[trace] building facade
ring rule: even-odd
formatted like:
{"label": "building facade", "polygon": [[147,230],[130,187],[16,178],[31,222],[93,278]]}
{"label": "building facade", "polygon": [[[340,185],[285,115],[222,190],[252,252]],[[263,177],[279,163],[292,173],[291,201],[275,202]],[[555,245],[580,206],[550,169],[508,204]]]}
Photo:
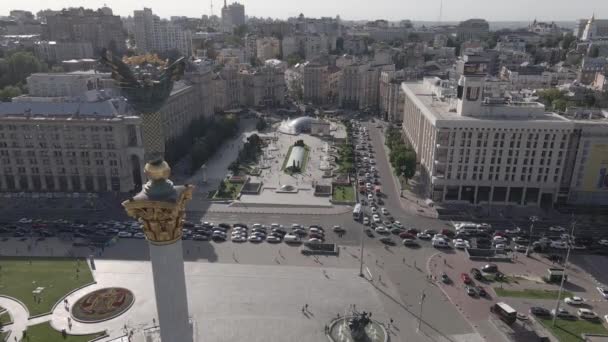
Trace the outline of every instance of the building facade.
{"label": "building facade", "polygon": [[327,103],[328,99],[328,88],[329,84],[328,79],[328,66],[321,64],[312,62],[308,62],[303,67],[303,98],[305,102],[309,102],[318,105]]}
{"label": "building facade", "polygon": [[123,28],[121,18],[112,14],[110,8],[102,8],[97,11],[81,8],[70,8],[46,16],[46,31],[47,40],[61,42],[91,42],[95,53],[99,53],[103,48],[113,49],[119,52],[126,52],[126,32]]}
{"label": "building facade", "polygon": [[38,58],[51,63],[75,59],[93,58],[94,56],[93,45],[89,42],[66,42],[44,41],[39,41],[34,44],[34,53]]}
{"label": "building facade", "polygon": [[162,19],[153,14],[152,10],[148,8],[134,11],[135,30],[134,31],[137,48],[140,53],[151,52],[166,52],[172,50],[177,50],[183,56],[190,56],[193,54],[192,41],[192,31],[185,29],[178,23]]}
{"label": "building facade", "polygon": [[264,37],[256,39],[256,54],[257,58],[261,61],[265,61],[269,59],[273,59],[280,56],[281,50],[280,42],[277,38],[273,37]]}
{"label": "building facade", "polygon": [[7,192],[33,191],[39,192],[127,192],[137,188],[141,185],[143,175],[141,165],[144,153],[140,130],[141,120],[138,116],[122,115],[111,100],[97,103],[21,103],[17,102],[0,104],[0,159],[2,163],[0,170],[0,191]]}
{"label": "building facade", "polygon": [[226,0],[224,0],[224,5],[221,12],[221,26],[223,32],[232,33],[234,29],[240,26],[245,24],[245,9],[243,5],[236,2],[229,5],[227,4]]}

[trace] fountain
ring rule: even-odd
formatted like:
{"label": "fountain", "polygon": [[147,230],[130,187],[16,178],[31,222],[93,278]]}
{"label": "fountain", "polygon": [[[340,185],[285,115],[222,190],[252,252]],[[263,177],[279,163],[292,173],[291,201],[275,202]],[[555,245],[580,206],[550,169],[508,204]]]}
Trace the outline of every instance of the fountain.
{"label": "fountain", "polygon": [[385,328],[377,322],[371,319],[371,313],[365,312],[366,311],[360,312],[353,311],[350,315],[334,320],[329,327],[328,334],[331,341],[338,342],[388,342],[388,334]]}

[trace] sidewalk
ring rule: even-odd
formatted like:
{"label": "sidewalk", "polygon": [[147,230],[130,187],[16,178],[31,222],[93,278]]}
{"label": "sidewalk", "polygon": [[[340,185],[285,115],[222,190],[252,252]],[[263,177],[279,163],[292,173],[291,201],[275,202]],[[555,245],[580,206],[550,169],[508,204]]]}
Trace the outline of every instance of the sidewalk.
{"label": "sidewalk", "polygon": [[[386,145],[385,140],[384,132],[380,130],[379,134],[383,150],[387,159],[387,164],[390,169],[390,173],[393,179],[395,190],[399,196],[399,202],[402,209],[412,215],[430,218],[437,218],[438,214],[435,209],[426,205],[426,199],[413,192],[408,189],[403,189],[401,182],[395,174],[392,166],[388,160],[388,156],[390,151]],[[416,182],[417,174],[409,183]]]}

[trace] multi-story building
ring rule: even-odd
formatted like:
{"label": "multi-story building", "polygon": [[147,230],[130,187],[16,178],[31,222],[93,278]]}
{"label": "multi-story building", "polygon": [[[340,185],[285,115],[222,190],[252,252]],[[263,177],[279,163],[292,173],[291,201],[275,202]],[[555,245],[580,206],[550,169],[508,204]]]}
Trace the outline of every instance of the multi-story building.
{"label": "multi-story building", "polygon": [[239,75],[239,70],[237,66],[233,65],[226,65],[218,72],[212,76],[212,81],[214,105],[214,111],[221,111],[238,108],[245,104],[245,97],[243,89],[243,79]]}
{"label": "multi-story building", "polygon": [[561,33],[561,31],[557,25],[553,22],[549,23],[544,22],[540,22],[535,19],[528,27],[528,31],[542,36],[553,35],[553,36],[562,34]]}
{"label": "multi-story building", "polygon": [[608,71],[608,59],[599,57],[599,58],[584,57],[581,64],[577,77],[578,81],[584,84],[591,84],[595,79],[597,72],[603,72]]}
{"label": "multi-story building", "polygon": [[26,78],[28,89],[28,97],[42,97],[47,98],[52,97],[77,98],[84,98],[86,93],[90,91],[99,91],[103,89],[111,95],[116,89],[109,73],[98,73],[92,71],[61,73],[36,73]]}
{"label": "multi-story building", "polygon": [[395,71],[395,64],[376,64],[373,62],[368,62],[364,63],[358,62],[351,65],[348,65],[343,68],[339,87],[339,102],[340,106],[345,108],[368,109],[379,109],[379,93],[380,73],[383,71]]}
{"label": "multi-story building", "polygon": [[[435,202],[450,201],[477,204],[490,203],[551,206],[555,202],[565,203],[602,198],[603,204],[608,202],[608,196],[600,194],[603,186],[598,179],[604,179],[606,172],[606,121],[602,126],[582,124],[556,114],[546,112],[542,104],[531,102],[519,102],[485,97],[483,93],[485,73],[484,67],[470,63],[459,80],[456,98],[438,96],[436,80],[426,80],[422,83],[403,83],[402,88],[405,95],[403,130],[409,142],[416,152],[420,165],[420,169],[429,197]],[[587,154],[581,148],[586,142],[580,136],[589,136],[602,140],[592,147],[587,143]],[[577,179],[581,180],[580,184],[571,186]],[[591,163],[593,167],[587,168],[585,163]]]}
{"label": "multi-story building", "polygon": [[284,59],[294,54],[296,54],[300,52],[300,50],[298,42],[294,36],[285,36],[281,41],[281,52]]}
{"label": "multi-story building", "polygon": [[502,80],[507,81],[511,84],[511,88],[516,90],[527,88],[531,89],[546,88],[550,87],[553,83],[553,72],[547,70],[542,66],[512,66],[510,67],[504,66],[501,71],[500,75]]}
{"label": "multi-story building", "polygon": [[256,54],[258,59],[262,61],[266,61],[267,60],[276,58],[280,56],[281,50],[280,42],[277,38],[273,37],[264,37],[256,39],[256,50],[257,50]]}
{"label": "multi-story building", "polygon": [[218,63],[223,64],[237,64],[241,63],[250,62],[245,60],[245,54],[242,49],[234,48],[224,48],[219,51],[216,59]]}
{"label": "multi-story building", "polygon": [[486,20],[482,19],[470,19],[459,23],[456,29],[459,40],[463,41],[470,40],[474,40],[486,38],[489,33],[489,24]]}
{"label": "multi-story building", "polygon": [[328,88],[329,84],[328,79],[328,65],[314,62],[308,62],[303,65],[303,98],[305,102],[310,102],[316,105],[325,104],[328,100]]}
{"label": "multi-story building", "polygon": [[244,70],[239,74],[243,79],[244,92],[245,96],[245,102],[248,106],[261,107],[269,107],[282,106],[285,101],[286,88],[285,77],[285,71],[280,62],[280,60],[266,60],[264,66],[250,70]]}
{"label": "multi-story building", "polygon": [[56,191],[67,192],[126,192],[139,188],[143,178],[142,166],[144,151],[140,133],[141,119],[136,116],[129,115],[115,99],[97,102],[62,103],[42,102],[12,102],[0,104],[0,176],[0,192],[23,191],[50,192]]}
{"label": "multi-story building", "polygon": [[76,59],[93,58],[94,56],[93,45],[89,42],[66,42],[44,41],[39,41],[34,44],[34,53],[38,58],[51,63],[60,62],[66,60]]}
{"label": "multi-story building", "polygon": [[382,71],[380,75],[379,92],[379,103],[380,115],[390,122],[403,122],[403,104],[404,102],[403,93],[401,89],[401,83],[407,81],[402,70],[400,71]]}
{"label": "multi-story building", "polygon": [[593,15],[586,23],[582,32],[579,25],[579,31],[580,35],[578,38],[583,41],[587,41],[600,40],[608,39],[608,19],[603,19],[597,20]]}
{"label": "multi-story building", "polygon": [[226,0],[224,0],[224,5],[221,12],[221,24],[223,32],[232,33],[234,29],[240,26],[245,24],[245,9],[243,5],[236,2],[229,5],[227,4]]}
{"label": "multi-story building", "polygon": [[189,29],[184,29],[179,23],[175,23],[171,21],[161,19],[152,13],[152,9],[146,8],[143,10],[134,11],[135,31],[135,39],[137,47],[140,52],[166,52],[172,50],[177,50],[184,56],[190,56],[193,54],[192,45],[192,33]]}
{"label": "multi-story building", "polygon": [[62,42],[91,42],[95,53],[99,53],[102,49],[106,48],[122,52],[126,51],[126,33],[123,28],[121,18],[112,14],[112,10],[106,7],[94,11],[80,7],[66,9],[59,12],[50,14],[46,16],[46,31],[47,40]]}

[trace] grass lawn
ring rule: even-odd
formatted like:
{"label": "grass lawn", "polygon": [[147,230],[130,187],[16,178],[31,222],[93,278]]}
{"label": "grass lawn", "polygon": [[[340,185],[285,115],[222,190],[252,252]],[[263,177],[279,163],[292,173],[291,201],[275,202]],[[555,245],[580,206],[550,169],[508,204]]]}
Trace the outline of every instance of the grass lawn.
{"label": "grass lawn", "polygon": [[214,198],[219,199],[234,199],[237,197],[241,190],[244,185],[244,183],[234,183],[227,181],[225,181],[226,187],[224,191],[220,192],[219,190],[215,193]]}
{"label": "grass lawn", "polygon": [[595,322],[580,319],[578,320],[569,320],[557,319],[555,327],[552,324],[552,318],[540,319],[538,320],[561,342],[574,342],[585,341],[581,338],[581,334],[585,333],[600,334],[608,334],[608,330],[604,328],[602,324],[599,320]]}
{"label": "grass lawn", "polygon": [[355,200],[355,192],[353,187],[351,186],[335,186],[333,189],[333,193],[332,198],[334,201],[347,202],[354,202]]}
{"label": "grass lawn", "polygon": [[[499,287],[494,287],[496,294],[501,297],[513,297],[535,299],[557,299],[558,294],[557,290],[526,289],[522,290],[514,290],[502,289]],[[563,290],[562,293],[562,298],[570,297],[574,295],[571,292]]]}
{"label": "grass lawn", "polygon": [[64,339],[61,332],[55,330],[51,327],[49,322],[45,322],[37,325],[29,326],[27,330],[27,342],[87,342],[105,334],[102,332],[94,334],[84,335],[68,335]]}
{"label": "grass lawn", "polygon": [[[84,260],[80,261],[79,271],[77,279],[77,259],[57,258],[53,259],[37,258],[1,258],[0,263],[2,267],[0,273],[0,293],[16,298],[23,302],[28,309],[31,316],[50,312],[54,304],[70,291],[88,283],[94,282],[89,268]],[[44,287],[40,304],[34,301],[32,291],[38,287]]]}
{"label": "grass lawn", "polygon": [[1,332],[0,335],[0,341],[4,341],[8,338],[9,332],[7,331],[3,332]]}

